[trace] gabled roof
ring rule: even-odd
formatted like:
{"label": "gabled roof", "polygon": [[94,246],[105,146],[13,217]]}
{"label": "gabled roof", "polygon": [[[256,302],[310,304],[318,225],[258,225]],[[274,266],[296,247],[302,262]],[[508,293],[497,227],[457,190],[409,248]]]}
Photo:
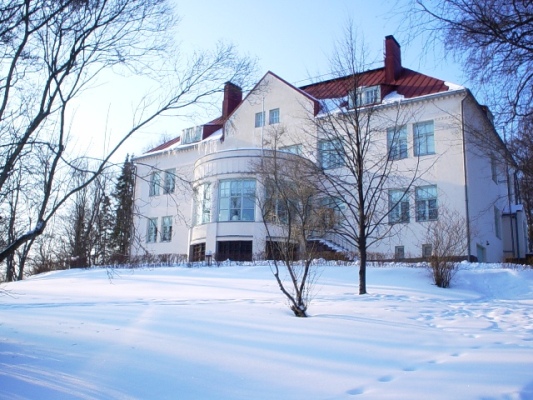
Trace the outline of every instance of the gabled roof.
{"label": "gabled roof", "polygon": [[[202,139],[206,139],[208,137],[217,130],[221,128],[223,124],[226,119],[222,116],[221,116],[203,125],[203,127],[208,126],[212,127]],[[169,148],[174,145],[179,143],[181,139],[181,135],[177,137],[172,139],[152,149],[148,150],[145,154],[156,152],[162,150]]]}
{"label": "gabled roof", "polygon": [[[201,139],[206,139],[217,130],[223,127],[224,124],[239,107],[254,91],[267,76],[270,75],[279,80],[291,88],[308,98],[314,103],[315,113],[318,112],[318,105],[317,99],[313,97],[308,93],[289,83],[269,70],[256,84],[248,93],[245,98],[236,105],[226,117],[222,115],[204,124],[204,135]],[[146,153],[151,153],[166,149],[180,142],[180,137],[177,137],[150,150]],[[209,127],[212,129],[205,129],[205,127]]]}
{"label": "gabled roof", "polygon": [[446,91],[450,90],[443,81],[406,68],[402,68],[399,78],[391,83],[387,83],[385,77],[385,68],[371,70],[355,75],[351,75],[304,86],[299,89],[301,89],[317,99],[321,100],[326,99],[340,98],[348,95],[354,88],[354,84],[359,87],[382,85],[388,86],[406,98],[412,98]]}
{"label": "gabled roof", "polygon": [[315,116],[318,111],[319,106],[318,99],[308,92],[301,89],[291,84],[271,71],[267,71],[265,74],[248,93],[243,100],[243,102],[258,88],[263,80],[269,75],[282,82],[289,87],[298,92],[308,99],[313,102],[315,111]]}
{"label": "gabled roof", "polygon": [[154,148],[147,151],[147,153],[150,153],[162,150],[171,146],[179,142],[181,138],[179,135],[178,137],[177,137]]}
{"label": "gabled roof", "polygon": [[[357,87],[367,87],[380,85],[382,99],[395,91],[400,97],[408,99],[447,91],[451,89],[444,81],[402,67],[400,44],[390,35],[385,38],[385,54],[384,67],[303,86],[299,88],[294,86],[270,71],[266,73],[248,93],[242,100],[242,89],[230,82],[226,82],[221,116],[203,125],[203,133],[202,140],[207,138],[220,129],[240,106],[259,86],[264,79],[269,75],[280,81],[309,99],[313,103],[315,116],[319,112],[320,100],[344,98]],[[178,143],[181,138],[178,137],[149,151],[148,153],[166,149]]]}

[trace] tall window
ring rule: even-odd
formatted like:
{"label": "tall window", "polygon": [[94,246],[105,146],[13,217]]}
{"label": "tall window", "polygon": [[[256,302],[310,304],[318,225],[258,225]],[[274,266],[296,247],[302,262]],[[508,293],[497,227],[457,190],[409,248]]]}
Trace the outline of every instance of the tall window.
{"label": "tall window", "polygon": [[416,221],[426,221],[437,220],[438,216],[437,193],[437,185],[432,185],[430,186],[418,187],[415,194],[416,200]]}
{"label": "tall window", "polygon": [[423,122],[414,124],[413,128],[414,142],[414,156],[422,156],[436,153],[435,152],[434,139],[434,125],[433,121]]}
{"label": "tall window", "polygon": [[197,190],[196,207],[196,224],[210,223],[211,219],[211,183],[206,183],[199,186]]}
{"label": "tall window", "polygon": [[149,195],[152,196],[156,196],[160,194],[160,173],[161,172],[157,171],[151,174],[150,178]]}
{"label": "tall window", "polygon": [[157,218],[150,218],[149,220],[148,218],[147,231],[147,240],[146,238],[147,243],[155,243],[157,240]]}
{"label": "tall window", "polygon": [[323,169],[330,169],[342,167],[344,164],[344,159],[342,149],[342,144],[340,139],[336,139],[332,140],[323,140],[319,142],[319,160]]}
{"label": "tall window", "polygon": [[393,224],[398,223],[405,223],[409,222],[409,200],[408,195],[405,190],[389,190],[389,223]]}
{"label": "tall window", "polygon": [[494,206],[494,228],[495,234],[497,238],[501,239],[501,212],[498,208]]}
{"label": "tall window", "polygon": [[387,138],[389,153],[389,160],[397,160],[402,159],[407,157],[407,130],[405,125],[401,127],[389,128],[387,131]]}
{"label": "tall window", "polygon": [[275,190],[275,185],[267,181],[265,195],[265,219],[270,222],[278,223],[287,224],[289,220],[289,210],[288,206],[287,201],[279,196],[276,189]]}
{"label": "tall window", "polygon": [[321,211],[321,215],[320,217],[323,222],[325,228],[330,229],[342,222],[344,218],[346,207],[346,205],[342,199],[342,198],[332,196],[328,196],[320,199]]}
{"label": "tall window", "polygon": [[263,112],[255,113],[255,128],[264,126],[265,114],[264,110]]}
{"label": "tall window", "polygon": [[279,123],[280,118],[279,109],[280,108],[276,108],[269,111],[269,123],[270,125]]}
{"label": "tall window", "polygon": [[163,192],[165,194],[169,194],[174,193],[175,187],[175,171],[174,169],[170,169],[165,171],[164,179]]}
{"label": "tall window", "polygon": [[170,242],[172,237],[172,217],[168,216],[162,218],[161,227],[161,241],[164,242]]}
{"label": "tall window", "polygon": [[228,180],[220,182],[219,205],[219,221],[255,221],[255,192],[256,182],[252,179],[246,179],[244,180]]}

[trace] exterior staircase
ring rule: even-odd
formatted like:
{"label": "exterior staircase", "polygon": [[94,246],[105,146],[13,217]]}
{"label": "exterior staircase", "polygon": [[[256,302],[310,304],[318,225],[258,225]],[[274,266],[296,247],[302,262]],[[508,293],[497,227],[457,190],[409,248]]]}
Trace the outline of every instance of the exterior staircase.
{"label": "exterior staircase", "polygon": [[323,238],[309,238],[308,243],[313,246],[313,250],[317,258],[322,258],[328,260],[335,260],[350,261],[349,251],[341,246],[331,241],[327,240]]}

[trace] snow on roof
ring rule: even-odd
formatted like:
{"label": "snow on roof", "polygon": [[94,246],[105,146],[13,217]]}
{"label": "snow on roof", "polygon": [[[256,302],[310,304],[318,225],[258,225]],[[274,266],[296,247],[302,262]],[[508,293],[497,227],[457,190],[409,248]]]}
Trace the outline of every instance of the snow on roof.
{"label": "snow on roof", "polygon": [[503,213],[506,214],[514,214],[518,212],[522,212],[523,210],[523,205],[521,204],[517,204],[515,205],[511,205],[510,208],[507,206],[503,209]]}
{"label": "snow on roof", "polygon": [[179,151],[186,150],[194,148],[198,148],[200,152],[205,151],[209,148],[213,148],[213,143],[215,143],[221,139],[223,135],[223,129],[221,128],[214,132],[207,138],[197,142],[189,143],[185,144],[181,144],[180,137],[175,138],[170,141],[163,144],[136,158],[138,159],[143,157],[159,155],[167,153],[174,151]]}
{"label": "snow on roof", "polygon": [[387,104],[400,101],[405,99],[405,96],[400,94],[396,91],[394,91],[384,96],[382,102],[383,104]]}
{"label": "snow on roof", "polygon": [[445,82],[445,84],[447,87],[448,85],[449,91],[456,90],[461,90],[465,89],[465,87],[454,83],[449,82]]}

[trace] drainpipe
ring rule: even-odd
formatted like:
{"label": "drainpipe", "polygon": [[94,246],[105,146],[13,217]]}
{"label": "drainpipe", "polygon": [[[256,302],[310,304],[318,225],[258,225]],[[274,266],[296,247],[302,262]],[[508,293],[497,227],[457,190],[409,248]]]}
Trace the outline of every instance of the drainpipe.
{"label": "drainpipe", "polygon": [[469,206],[468,187],[467,164],[467,156],[466,149],[465,132],[464,109],[464,104],[468,94],[468,92],[465,97],[461,101],[461,132],[462,136],[463,158],[464,181],[465,189],[465,196],[466,218],[467,241],[468,257],[468,261],[471,261],[471,248],[470,225]]}
{"label": "drainpipe", "polygon": [[509,170],[508,163],[506,163],[506,171],[507,187],[508,205],[509,211],[510,229],[511,241],[511,245],[513,252],[513,257],[518,257],[518,243],[515,244],[515,233],[513,227],[513,218],[515,221],[515,225],[517,225],[516,214],[512,211],[511,191],[509,183],[510,181]]}
{"label": "drainpipe", "polygon": [[262,117],[261,136],[261,153],[262,159],[264,156],[264,127],[266,122],[265,107],[264,100],[264,96],[263,94],[262,101]]}

